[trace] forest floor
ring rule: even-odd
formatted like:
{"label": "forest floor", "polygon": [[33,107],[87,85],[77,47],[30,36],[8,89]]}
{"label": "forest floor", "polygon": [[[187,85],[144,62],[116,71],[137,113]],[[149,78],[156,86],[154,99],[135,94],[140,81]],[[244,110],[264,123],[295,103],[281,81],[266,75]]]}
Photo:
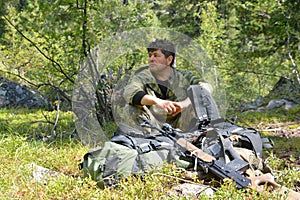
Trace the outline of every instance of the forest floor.
{"label": "forest floor", "polygon": [[[90,148],[81,144],[78,138],[74,137],[74,117],[72,112],[60,112],[60,119],[56,130],[56,137],[53,141],[48,137],[53,129],[53,124],[48,122],[56,119],[56,111],[51,112],[38,110],[10,109],[1,109],[0,115],[0,199],[66,199],[165,199],[185,199],[180,196],[170,194],[175,186],[181,183],[182,174],[172,166],[165,166],[160,170],[156,170],[146,175],[142,179],[131,177],[121,182],[118,188],[107,188],[103,190],[97,187],[96,182],[88,178],[83,178],[83,171],[78,169],[78,165]],[[274,149],[268,150],[265,154],[276,178],[276,182],[294,190],[300,192],[300,164],[299,160],[300,150],[300,141],[299,132],[300,122],[299,117],[300,107],[288,111],[278,110],[267,113],[241,113],[238,117],[238,124],[244,127],[251,127],[261,132],[263,136],[270,137],[274,142]],[[212,198],[200,197],[204,199],[232,199],[233,195],[237,199],[282,199],[282,196],[273,192],[259,193],[250,189],[237,190],[231,181],[220,186]],[[42,184],[33,179],[32,163],[38,165],[61,175],[47,179]],[[197,184],[202,183],[195,180]]]}
{"label": "forest floor", "polygon": [[284,146],[286,146],[286,144],[289,144],[290,140],[295,141],[299,144],[294,147],[292,146],[284,148],[279,148],[279,147],[275,149],[275,153],[279,156],[278,157],[284,160],[289,160],[292,158],[294,164],[298,165],[300,168],[300,161],[299,157],[300,151],[300,121],[294,121],[296,122],[291,122],[271,123],[267,124],[261,123],[256,126],[259,128],[258,131],[266,133],[271,134],[273,138],[276,138],[276,141],[280,140],[279,144],[286,143]]}

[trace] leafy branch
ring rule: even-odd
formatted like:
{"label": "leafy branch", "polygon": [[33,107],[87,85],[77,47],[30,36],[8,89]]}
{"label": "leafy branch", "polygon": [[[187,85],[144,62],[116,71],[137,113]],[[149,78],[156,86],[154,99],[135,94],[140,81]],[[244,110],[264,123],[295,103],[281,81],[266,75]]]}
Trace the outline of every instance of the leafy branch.
{"label": "leafy branch", "polygon": [[33,41],[29,38],[20,30],[5,16],[2,17],[17,31],[20,35],[34,46],[38,51],[43,56],[48,60],[55,64],[57,66],[56,70],[57,70],[64,75],[67,79],[68,80],[72,83],[74,83],[74,80],[69,76],[65,73],[61,65],[56,61],[50,57],[45,54]]}

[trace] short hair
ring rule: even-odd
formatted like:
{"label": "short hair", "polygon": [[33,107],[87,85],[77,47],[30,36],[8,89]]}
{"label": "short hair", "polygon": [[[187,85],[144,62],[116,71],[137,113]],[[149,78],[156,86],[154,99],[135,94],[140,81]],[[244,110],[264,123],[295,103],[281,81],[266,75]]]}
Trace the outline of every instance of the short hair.
{"label": "short hair", "polygon": [[167,58],[172,55],[173,57],[173,59],[171,63],[171,66],[173,66],[175,59],[176,52],[175,47],[173,43],[165,39],[156,39],[156,40],[150,43],[147,48],[148,52],[148,53],[153,51],[160,50],[164,55]]}

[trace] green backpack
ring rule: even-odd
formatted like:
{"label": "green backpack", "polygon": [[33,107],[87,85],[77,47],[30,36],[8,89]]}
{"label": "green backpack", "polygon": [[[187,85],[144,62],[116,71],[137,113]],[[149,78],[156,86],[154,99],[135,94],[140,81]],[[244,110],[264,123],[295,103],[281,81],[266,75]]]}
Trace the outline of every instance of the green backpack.
{"label": "green backpack", "polygon": [[142,174],[154,168],[160,168],[165,163],[176,162],[177,166],[186,167],[191,163],[180,160],[172,141],[168,138],[163,136],[158,136],[154,138],[136,138],[126,135],[118,135],[113,137],[110,141],[105,142],[103,147],[92,149],[87,153],[84,156],[83,162],[79,164],[79,168],[84,170],[84,177],[91,177],[92,180],[96,181],[98,186],[101,188],[108,186],[116,186],[121,177],[127,177],[130,175]]}

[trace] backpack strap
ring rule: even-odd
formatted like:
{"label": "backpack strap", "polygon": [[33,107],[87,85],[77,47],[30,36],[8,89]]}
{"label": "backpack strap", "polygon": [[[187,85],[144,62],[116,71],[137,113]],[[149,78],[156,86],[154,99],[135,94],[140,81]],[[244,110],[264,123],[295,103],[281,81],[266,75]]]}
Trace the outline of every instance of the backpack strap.
{"label": "backpack strap", "polygon": [[201,127],[206,126],[213,121],[217,120],[217,119],[221,118],[216,104],[211,94],[204,86],[198,85],[190,85],[187,90],[188,97],[189,97],[192,103],[195,112],[196,118],[190,126],[190,130],[194,130],[201,129]]}
{"label": "backpack strap", "polygon": [[243,140],[250,143],[251,144],[254,151],[257,157],[262,158],[262,152],[263,146],[261,136],[259,132],[257,132],[253,129],[243,129],[237,132],[233,132],[233,134],[236,134],[242,136],[241,140],[242,140],[243,143]]}
{"label": "backpack strap", "polygon": [[209,118],[206,106],[203,101],[203,95],[202,97],[203,88],[198,85],[192,85],[187,89],[188,97],[189,97],[191,101],[196,114],[197,120],[198,125],[206,125],[210,122],[210,118]]}
{"label": "backpack strap", "polygon": [[241,136],[240,140],[243,142],[242,146],[249,149],[253,149],[257,157],[262,158],[263,148],[273,148],[274,144],[272,140],[269,138],[262,138],[260,133],[255,130],[256,129],[250,128],[243,128],[238,126],[238,125],[231,124],[229,125],[228,134],[230,135],[234,134],[239,135]]}
{"label": "backpack strap", "polygon": [[119,144],[120,144],[133,149],[137,149],[138,144],[137,143],[136,139],[130,136],[126,135],[123,135],[119,134],[121,135],[116,135],[111,138],[111,141],[116,143]]}
{"label": "backpack strap", "polygon": [[267,138],[261,138],[263,144],[263,148],[274,148],[274,141],[272,139],[265,137]]}
{"label": "backpack strap", "polygon": [[169,148],[173,145],[170,143],[167,142],[169,141],[160,141],[153,137],[149,138],[138,138],[132,137],[128,135],[116,135],[111,138],[111,142],[117,143],[127,147],[130,148],[137,150],[138,153],[141,154],[147,153],[151,151],[156,151],[162,149],[171,149]]}
{"label": "backpack strap", "polygon": [[232,123],[222,122],[223,123],[215,124],[213,127],[219,130],[223,136],[230,137],[228,136],[235,135],[240,135],[241,147],[249,149],[254,151],[257,157],[261,158],[263,152],[262,152],[264,148],[272,148],[274,147],[274,143],[270,138],[266,137],[262,138],[260,133],[255,130],[256,129],[250,128],[244,128]]}

